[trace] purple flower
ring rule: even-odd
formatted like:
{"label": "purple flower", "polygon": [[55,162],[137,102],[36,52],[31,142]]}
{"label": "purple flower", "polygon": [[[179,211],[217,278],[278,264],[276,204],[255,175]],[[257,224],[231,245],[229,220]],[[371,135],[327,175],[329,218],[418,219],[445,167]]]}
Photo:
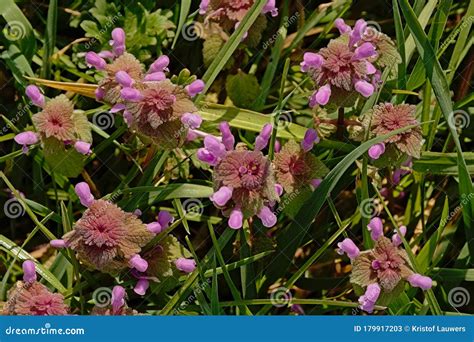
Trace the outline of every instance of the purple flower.
{"label": "purple flower", "polygon": [[369,148],[368,153],[370,157],[371,158],[375,160],[379,159],[381,155],[385,152],[385,144],[383,143],[379,143],[375,144]]}
{"label": "purple flower", "polygon": [[126,36],[124,30],[121,28],[116,28],[111,32],[112,40],[111,39],[110,44],[112,47],[113,51],[116,56],[118,56],[122,55],[125,51],[125,42]]}
{"label": "purple flower", "polygon": [[380,295],[381,291],[381,290],[380,286],[376,283],[375,283],[368,285],[365,294],[359,298],[360,308],[365,311],[369,313],[372,313],[374,309],[375,304]]}
{"label": "purple flower", "polygon": [[156,222],[151,223],[147,225],[148,230],[156,234],[158,234],[162,232],[168,228],[170,223],[172,223],[174,220],[173,216],[167,211],[160,211],[158,214],[158,218]]}
{"label": "purple flower", "polygon": [[218,206],[221,207],[225,206],[227,203],[232,197],[232,190],[231,188],[226,186],[222,186],[219,190],[214,193],[210,198],[213,203]]}
{"label": "purple flower", "polygon": [[27,153],[29,149],[28,148],[29,145],[32,145],[37,143],[39,139],[36,133],[30,131],[26,131],[18,134],[14,137],[15,142],[23,146],[22,149],[23,153]]}
{"label": "purple flower", "polygon": [[45,99],[43,94],[41,94],[40,90],[37,86],[33,85],[28,85],[26,88],[26,95],[29,97],[33,104],[39,107],[43,108],[45,104]]}
{"label": "purple flower", "polygon": [[132,87],[132,86],[135,82],[126,71],[118,71],[115,75],[115,79],[117,83],[118,83],[123,87],[128,88]]}
{"label": "purple flower", "polygon": [[[377,54],[374,45],[368,42],[366,42],[361,45],[355,49],[354,56],[353,58],[358,59],[366,59],[373,56]],[[369,63],[371,62],[366,62]]]}
{"label": "purple flower", "polygon": [[318,133],[313,129],[308,129],[305,134],[303,141],[302,140],[301,145],[304,151],[307,152],[308,152],[313,148],[314,144],[319,142],[319,140]]}
{"label": "purple flower", "polygon": [[201,2],[199,8],[199,14],[202,15],[206,14],[207,11],[210,3],[210,0],[201,0]]}
{"label": "purple flower", "polygon": [[190,97],[194,97],[198,94],[202,92],[205,88],[205,83],[201,80],[198,79],[198,80],[193,81],[190,85],[186,86],[186,90],[188,93]]}
{"label": "purple flower", "polygon": [[36,281],[37,280],[35,263],[31,260],[27,260],[23,262],[22,266],[24,275],[23,274],[23,278],[24,282],[28,283],[32,283]]}
{"label": "purple flower", "polygon": [[341,18],[337,18],[334,23],[335,26],[339,31],[341,35],[351,31],[351,27],[345,23],[345,21]]}
{"label": "purple flower", "polygon": [[347,238],[337,244],[338,247],[337,252],[338,254],[342,255],[346,253],[350,259],[355,259],[360,254],[360,250],[359,249],[351,239]]}
{"label": "purple flower", "polygon": [[111,301],[112,307],[112,312],[115,316],[120,310],[125,304],[125,297],[126,293],[124,288],[121,286],[116,286],[115,285],[112,291]]}
{"label": "purple flower", "polygon": [[272,131],[273,129],[272,124],[265,124],[263,127],[261,132],[257,137],[255,141],[255,148],[253,148],[257,151],[260,151],[264,149],[268,144],[269,141],[271,137]]}
{"label": "purple flower", "polygon": [[162,55],[153,63],[151,65],[148,72],[149,74],[154,73],[166,71],[169,64],[170,64],[170,60],[168,56],[164,55]]}
{"label": "purple flower", "polygon": [[233,150],[234,149],[235,139],[232,133],[231,132],[229,124],[226,122],[222,122],[219,124],[219,128],[222,135],[222,142],[224,145],[227,151]]}
{"label": "purple flower", "polygon": [[[392,241],[393,245],[397,247],[401,245],[402,244],[402,240],[398,233],[395,233],[392,237]],[[400,226],[399,229],[400,233],[404,236],[405,236],[407,231],[407,227],[405,226]]]}
{"label": "purple flower", "polygon": [[143,97],[140,91],[136,89],[127,87],[129,88],[123,88],[120,92],[121,98],[127,101],[135,102],[140,101]]}
{"label": "purple flower", "polygon": [[364,80],[359,80],[355,82],[354,86],[355,90],[363,96],[367,98],[371,96],[373,94],[375,90],[374,86],[370,83]]}
{"label": "purple flower", "polygon": [[418,287],[425,291],[430,289],[432,286],[433,280],[429,277],[418,274],[411,274],[407,279],[411,286],[416,287]]}
{"label": "purple flower", "polygon": [[138,280],[134,288],[134,292],[139,295],[144,296],[149,286],[149,282],[147,279],[143,278]]}
{"label": "purple flower", "polygon": [[322,106],[326,105],[329,101],[331,94],[331,88],[329,85],[325,85],[320,88],[319,89],[318,91],[314,92],[310,99],[310,106],[313,107],[317,105],[322,105]]}
{"label": "purple flower", "polygon": [[153,82],[157,82],[162,81],[166,79],[166,75],[162,72],[153,72],[155,73],[150,73],[145,76],[144,81]]}
{"label": "purple flower", "polygon": [[74,145],[75,148],[77,152],[81,153],[79,154],[87,155],[91,153],[91,144],[83,141],[77,141]]}
{"label": "purple flower", "polygon": [[196,114],[188,113],[184,113],[181,118],[181,122],[186,126],[191,129],[195,129],[199,128],[202,123],[202,119],[200,115]]}
{"label": "purple flower", "polygon": [[318,179],[320,178],[316,179],[312,179],[310,183],[315,189],[319,187],[322,182],[322,179]]}
{"label": "purple flower", "polygon": [[148,264],[146,260],[142,258],[139,254],[136,254],[132,256],[129,261],[129,266],[130,268],[134,268],[141,272],[145,272],[147,270],[148,266]]}
{"label": "purple flower", "polygon": [[271,16],[274,17],[278,16],[278,8],[276,7],[275,0],[268,0],[262,11],[263,14],[271,13]]}
{"label": "purple flower", "polygon": [[193,260],[195,259],[177,258],[179,259],[175,260],[175,264],[178,270],[183,271],[181,272],[189,273],[193,272],[196,268],[196,262]]}
{"label": "purple flower", "polygon": [[104,70],[107,64],[105,60],[98,55],[97,53],[93,52],[87,52],[85,57],[87,65],[95,67],[98,70]]}
{"label": "purple flower", "polygon": [[54,248],[60,249],[62,248],[66,248],[67,246],[65,240],[61,239],[55,239],[50,241],[50,245]]}
{"label": "purple flower", "polygon": [[306,52],[303,57],[303,62],[300,63],[301,69],[301,71],[306,72],[310,71],[312,69],[316,69],[321,67],[324,62],[324,58],[320,55],[316,53]]}
{"label": "purple flower", "polygon": [[102,101],[104,98],[105,94],[105,90],[103,88],[99,87],[95,90],[94,94],[95,92],[95,97],[97,101]]}
{"label": "purple flower", "polygon": [[81,182],[75,185],[75,191],[80,200],[81,204],[86,207],[88,207],[95,201],[94,197],[91,192],[89,185],[85,182]]}
{"label": "purple flower", "polygon": [[270,228],[274,226],[277,222],[277,218],[275,214],[273,213],[269,207],[265,206],[264,206],[257,215],[261,220],[263,225],[266,227]]}
{"label": "purple flower", "polygon": [[383,225],[382,221],[379,217],[375,217],[373,218],[372,218],[367,226],[367,229],[371,232],[371,236],[372,240],[377,241],[382,235],[383,237]]}
{"label": "purple flower", "polygon": [[233,209],[230,215],[228,222],[229,227],[233,229],[238,229],[242,228],[243,223],[243,219],[244,219],[242,211],[240,209],[236,208],[237,209]]}

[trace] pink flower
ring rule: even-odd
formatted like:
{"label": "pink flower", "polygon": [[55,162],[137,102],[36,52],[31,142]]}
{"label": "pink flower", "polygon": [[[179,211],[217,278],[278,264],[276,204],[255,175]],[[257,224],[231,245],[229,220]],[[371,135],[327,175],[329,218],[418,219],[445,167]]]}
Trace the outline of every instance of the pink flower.
{"label": "pink flower", "polygon": [[261,220],[263,225],[266,227],[270,228],[274,226],[277,222],[277,218],[275,214],[273,213],[269,207],[265,206],[264,206],[257,215]]}
{"label": "pink flower", "polygon": [[222,186],[221,188],[212,195],[210,199],[214,202],[214,204],[220,207],[222,207],[226,205],[228,201],[232,198],[232,188],[226,186]]}
{"label": "pink flower", "polygon": [[305,134],[303,141],[302,140],[301,145],[303,149],[305,152],[309,152],[313,147],[315,143],[319,142],[319,140],[318,133],[313,129],[308,129]]}
{"label": "pink flower", "polygon": [[32,283],[36,281],[37,280],[35,263],[31,260],[27,260],[23,262],[22,266],[24,274],[23,279],[25,283]]}
{"label": "pink flower", "polygon": [[85,58],[86,62],[90,67],[94,67],[98,70],[104,70],[107,64],[107,62],[96,53],[94,52],[87,52]]}
{"label": "pink flower", "polygon": [[383,225],[382,221],[379,217],[375,217],[370,220],[370,221],[367,227],[367,229],[371,232],[371,236],[372,240],[377,241],[382,235],[383,237]]}
{"label": "pink flower", "polygon": [[29,149],[28,146],[31,145],[36,144],[38,141],[38,137],[36,133],[30,131],[26,131],[18,134],[14,137],[15,142],[23,146],[22,149],[23,153],[27,153]]}
{"label": "pink flower", "polygon": [[188,93],[190,97],[194,97],[205,89],[205,85],[203,81],[198,79],[198,80],[193,81],[190,85],[186,86],[186,90]]}
{"label": "pink flower", "polygon": [[91,192],[90,188],[88,184],[84,182],[81,182],[75,185],[75,191],[80,200],[81,204],[86,207],[88,207],[95,201],[94,197]]}
{"label": "pink flower", "polygon": [[157,221],[149,224],[147,224],[147,229],[152,232],[156,234],[158,234],[162,232],[168,228],[170,223],[172,223],[174,220],[173,216],[167,211],[161,211],[158,213],[158,217]]}
{"label": "pink flower", "polygon": [[75,148],[78,153],[85,155],[91,154],[91,144],[83,141],[77,141],[74,145]]}
{"label": "pink flower", "polygon": [[[372,111],[372,133],[378,136],[385,135],[395,130],[405,127],[418,124],[418,122],[415,116],[416,107],[411,105],[404,104],[398,105],[394,105],[390,103],[376,105]],[[416,127],[409,129],[390,138],[385,141],[385,145],[392,145],[402,152],[419,159],[422,146],[422,131],[420,126],[416,126]]]}
{"label": "pink flower", "polygon": [[68,247],[75,251],[79,259],[88,266],[109,273],[115,273],[127,267],[135,267],[141,269],[146,269],[145,265],[139,256],[142,247],[150,241],[154,236],[140,220],[132,213],[125,212],[114,204],[110,202],[98,199],[92,202],[81,218],[74,224],[74,229],[63,236],[64,241]]}
{"label": "pink flower", "polygon": [[125,51],[125,42],[126,36],[124,30],[121,28],[116,28],[111,32],[112,40],[111,39],[110,44],[112,47],[113,51],[116,56],[118,56],[122,55]]}
{"label": "pink flower", "polygon": [[293,141],[288,141],[279,152],[275,154],[274,161],[274,168],[277,182],[282,185],[286,192],[291,193],[304,187],[311,185],[314,179],[318,179],[326,175],[328,171],[327,167],[312,154],[310,152],[313,143],[317,140],[317,136],[313,130],[308,130],[301,145]]}
{"label": "pink flower", "polygon": [[202,119],[200,115],[196,114],[189,113],[185,113],[181,118],[181,122],[186,126],[191,129],[195,129],[199,128],[202,122]]}
{"label": "pink flower", "polygon": [[255,141],[255,148],[253,148],[257,151],[260,151],[264,149],[268,144],[269,140],[270,140],[273,128],[271,124],[265,124],[263,127],[261,132],[257,137]]}
{"label": "pink flower", "polygon": [[[397,247],[401,245],[402,244],[402,240],[398,233],[395,233],[392,237],[392,243]],[[400,226],[399,229],[400,232],[404,237],[407,231],[407,227],[405,226]]]}
{"label": "pink flower", "polygon": [[306,52],[303,57],[303,63],[302,61],[300,65],[301,67],[301,71],[306,72],[310,71],[312,69],[316,69],[321,67],[324,62],[324,60],[322,56],[316,53]]}
{"label": "pink flower", "polygon": [[116,314],[125,304],[125,299],[124,299],[126,294],[125,289],[121,286],[117,286],[119,285],[113,287],[111,299],[112,307],[113,314]]}
{"label": "pink flower", "polygon": [[3,315],[16,315],[39,316],[64,315],[68,314],[69,309],[64,302],[64,297],[60,294],[51,293],[46,286],[36,281],[31,282],[17,282],[15,286],[9,291],[7,301],[4,306],[3,311]]}
{"label": "pink flower", "polygon": [[371,158],[375,160],[379,159],[381,155],[383,155],[385,151],[385,144],[383,143],[378,143],[376,144],[375,144],[369,148],[368,153],[370,157]]}
{"label": "pink flower", "polygon": [[235,139],[232,133],[231,132],[229,124],[224,121],[219,124],[219,128],[222,135],[222,142],[225,147],[227,151],[233,150],[234,148],[235,143]]}
{"label": "pink flower", "polygon": [[263,14],[270,13],[271,13],[271,16],[274,17],[278,16],[278,9],[275,4],[275,0],[268,0],[262,11]]}
{"label": "pink flower", "polygon": [[170,65],[170,60],[168,56],[164,55],[162,55],[153,63],[151,65],[148,72],[149,74],[153,73],[162,72],[166,70],[167,70],[169,63]]}
{"label": "pink flower", "polygon": [[244,217],[242,211],[238,208],[234,208],[236,209],[233,209],[229,217],[228,224],[230,228],[234,229],[238,229],[242,228]]}
{"label": "pink flower", "polygon": [[193,259],[179,258],[175,261],[176,268],[181,271],[186,273],[190,273],[194,271],[196,268],[196,263]]}
{"label": "pink flower", "polygon": [[117,83],[118,83],[123,87],[128,88],[132,87],[132,86],[135,82],[130,76],[127,72],[123,71],[118,71],[115,75],[115,79]]}
{"label": "pink flower", "polygon": [[72,141],[76,140],[76,124],[73,111],[74,109],[73,105],[63,94],[47,102],[42,112],[33,115],[33,122],[38,132],[48,138],[53,137],[62,141]]}
{"label": "pink flower", "polygon": [[338,244],[338,248],[337,253],[341,255],[345,253],[347,254],[350,259],[354,259],[360,254],[360,250],[359,249],[351,239],[347,238],[340,242]]}
{"label": "pink flower", "polygon": [[149,286],[149,281],[146,279],[139,279],[136,284],[134,288],[134,292],[139,295],[144,296]]}
{"label": "pink flower", "polygon": [[430,289],[432,286],[432,279],[426,276],[423,276],[419,274],[412,274],[406,279],[409,281],[410,285],[414,287],[418,287],[425,291]]}
{"label": "pink flower", "polygon": [[360,308],[365,311],[369,313],[372,313],[374,309],[375,304],[379,296],[380,296],[381,290],[380,286],[376,283],[367,286],[367,288],[365,294],[359,298]]}
{"label": "pink flower", "polygon": [[28,85],[25,91],[27,96],[29,97],[33,104],[39,107],[43,108],[45,104],[45,100],[44,96],[40,91],[40,90],[37,86],[33,85]]}

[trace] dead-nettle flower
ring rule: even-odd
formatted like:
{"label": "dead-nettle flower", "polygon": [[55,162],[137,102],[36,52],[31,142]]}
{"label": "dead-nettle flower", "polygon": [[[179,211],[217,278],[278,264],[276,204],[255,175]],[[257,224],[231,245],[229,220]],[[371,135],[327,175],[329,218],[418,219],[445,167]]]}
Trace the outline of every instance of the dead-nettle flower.
{"label": "dead-nettle flower", "polygon": [[[352,240],[348,238],[338,244],[340,254],[346,253],[351,260],[352,266],[352,270],[350,278],[351,283],[358,288],[366,289],[364,295],[359,298],[360,308],[368,312],[372,312],[379,296],[378,295],[395,293],[399,289],[403,289],[404,284],[407,282],[414,287],[418,287],[424,290],[430,289],[432,285],[432,280],[428,277],[420,275],[414,272],[408,256],[404,249],[400,248],[401,238],[396,234],[392,239],[392,241],[383,235],[383,225],[380,219],[374,218],[370,222],[368,227],[375,242],[375,246],[371,249],[361,252]],[[406,234],[406,227],[402,226],[400,229],[401,234]]]}
{"label": "dead-nettle flower", "polygon": [[289,193],[296,191],[305,186],[309,186],[318,187],[322,177],[326,175],[328,171],[327,167],[315,156],[310,152],[314,144],[320,141],[315,130],[310,129],[306,132],[304,140],[299,144],[292,140],[287,142],[275,156],[274,161],[274,167],[277,182],[282,185],[285,191]]}
{"label": "dead-nettle flower", "polygon": [[[148,265],[145,259],[140,256],[141,248],[149,242],[155,235],[158,229],[152,224],[146,225],[133,213],[126,212],[113,203],[102,199],[95,200],[87,184],[83,182],[76,185],[75,190],[82,204],[88,208],[74,226],[73,230],[65,234],[61,240],[50,241],[52,246],[58,248],[68,247],[75,251],[81,261],[87,266],[103,272],[114,274],[128,267],[142,272],[146,271]],[[166,223],[162,221],[162,225],[166,228]]]}
{"label": "dead-nettle flower", "polygon": [[[163,81],[145,82],[141,91],[126,93],[122,93],[122,98],[126,98],[125,107],[126,112],[130,113],[132,121],[131,127],[135,129],[138,133],[150,138],[156,144],[166,148],[175,148],[182,145],[185,141],[190,129],[195,129],[199,127],[202,121],[193,102],[191,97],[202,91],[203,87],[202,81],[196,81],[190,84],[186,89],[181,86],[176,85],[168,80],[161,80]],[[126,91],[132,88],[124,88],[122,92]]]}
{"label": "dead-nettle flower", "polygon": [[204,90],[206,86],[202,80],[195,80],[186,85],[175,85],[167,77],[165,72],[169,71],[168,66],[170,62],[169,58],[165,55],[160,56],[150,67],[146,73],[140,63],[135,57],[125,51],[125,36],[122,29],[116,28],[113,32],[112,46],[116,47],[112,56],[112,61],[109,65],[105,59],[92,51],[86,54],[86,60],[88,64],[105,73],[104,77],[99,83],[96,93],[97,100],[106,102],[112,105],[111,113],[122,112],[127,125],[145,137],[164,148],[176,148],[184,143],[189,132],[199,127],[202,121],[191,99]]}
{"label": "dead-nettle flower", "polygon": [[64,297],[60,294],[53,293],[45,286],[36,280],[35,262],[28,260],[22,264],[24,272],[23,281],[18,281],[13,288],[9,291],[7,301],[3,309],[3,314],[8,315],[35,315],[39,316],[54,315],[64,315],[68,314],[69,308],[64,302]]}
{"label": "dead-nettle flower", "polygon": [[390,103],[383,103],[375,106],[368,115],[371,116],[371,132],[373,136],[383,136],[395,130],[413,125],[418,125],[416,126],[385,140],[382,147],[375,145],[369,150],[369,154],[373,159],[377,159],[390,147],[394,147],[401,152],[416,158],[420,158],[421,149],[423,144],[422,131],[415,116],[416,106],[406,104],[394,105]]}
{"label": "dead-nettle flower", "polygon": [[40,139],[43,144],[47,144],[49,139],[53,139],[62,142],[66,148],[71,145],[81,154],[89,154],[92,140],[91,130],[86,116],[82,113],[74,111],[74,105],[66,96],[62,95],[56,97],[48,101],[45,100],[38,87],[31,85],[26,88],[26,93],[33,103],[42,108],[42,111],[32,116],[32,120],[37,132],[37,133],[29,131],[17,134],[14,139],[17,143],[22,145],[24,153],[28,152],[28,146],[38,143]]}
{"label": "dead-nettle flower", "polygon": [[[212,20],[217,21],[225,28],[239,27],[237,26],[244,18],[248,11],[253,5],[255,1],[253,0],[201,0],[199,11],[200,15],[206,15],[206,20]],[[267,2],[262,10],[262,14],[270,13],[274,17],[278,15],[278,9],[275,4],[275,0],[267,0]]]}
{"label": "dead-nettle flower", "polygon": [[342,19],[336,19],[336,26],[339,30],[341,34],[340,38],[331,40],[326,48],[321,49],[318,53],[305,52],[301,68],[302,71],[309,74],[316,85],[316,89],[310,98],[310,106],[313,107],[317,105],[323,106],[329,103],[330,99],[333,97],[340,99],[348,98],[355,94],[359,94],[366,98],[371,96],[376,89],[380,81],[381,72],[376,67],[373,62],[380,52],[377,50],[377,46],[369,41],[365,41],[364,38],[368,33],[367,23],[361,19],[357,21],[353,29],[344,23]]}
{"label": "dead-nettle flower", "polygon": [[213,136],[206,136],[204,140],[204,147],[198,150],[197,155],[200,160],[214,166],[213,177],[215,192],[211,197],[214,205],[222,210],[224,215],[229,218],[228,223],[230,228],[237,229],[242,227],[244,219],[248,219],[256,215],[260,218],[264,226],[271,227],[275,225],[277,220],[276,216],[271,209],[279,199],[276,188],[271,162],[261,151],[266,147],[271,136],[272,128],[270,124],[264,126],[263,130],[256,139],[254,151],[250,150],[243,144],[238,144],[234,148],[235,140],[230,130],[228,123],[224,122],[219,125],[223,137],[221,141]]}

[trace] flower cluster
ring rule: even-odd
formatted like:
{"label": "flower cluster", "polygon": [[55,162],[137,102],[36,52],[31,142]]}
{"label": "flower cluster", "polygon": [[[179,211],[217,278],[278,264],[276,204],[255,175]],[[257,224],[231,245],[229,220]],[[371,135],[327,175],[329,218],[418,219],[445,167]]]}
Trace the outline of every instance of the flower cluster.
{"label": "flower cluster", "polygon": [[39,88],[33,85],[28,85],[25,92],[33,104],[41,108],[43,110],[32,117],[37,133],[30,131],[22,132],[15,136],[14,140],[19,144],[23,146],[23,153],[28,152],[28,146],[35,144],[41,141],[46,149],[53,145],[59,145],[66,149],[72,146],[79,153],[84,155],[89,154],[92,141],[91,130],[85,113],[74,111],[74,105],[64,94],[47,101]]}
{"label": "flower cluster", "polygon": [[170,61],[168,57],[164,55],[160,56],[150,67],[146,73],[140,63],[135,57],[125,51],[125,32],[120,28],[115,28],[112,32],[111,51],[104,51],[99,53],[89,52],[85,55],[87,64],[94,67],[103,73],[103,78],[99,83],[96,92],[96,99],[112,105],[111,113],[123,112],[124,119],[128,125],[140,135],[149,139],[154,143],[162,147],[171,149],[181,146],[185,141],[189,131],[198,128],[202,121],[192,100],[198,94],[204,90],[204,83],[194,77],[188,77],[184,84],[174,84],[166,75]]}
{"label": "flower cluster", "polygon": [[[237,229],[242,227],[243,221],[256,215],[266,227],[272,227],[277,223],[277,218],[272,209],[282,194],[284,189],[290,191],[304,183],[310,183],[317,171],[309,169],[315,165],[314,159],[307,154],[317,140],[317,133],[312,129],[306,135],[300,147],[291,142],[279,152],[274,165],[262,152],[268,144],[272,131],[272,125],[268,124],[264,126],[261,132],[256,138],[254,150],[249,150],[245,144],[240,143],[235,146],[235,139],[230,130],[228,123],[222,122],[219,126],[222,136],[220,140],[213,136],[206,136],[204,140],[204,147],[198,150],[198,158],[214,167],[213,178],[215,193],[210,197],[216,207],[220,208],[225,216],[229,218],[228,223],[230,228]],[[277,171],[277,179],[284,184],[276,183],[274,167]]]}
{"label": "flower cluster", "polygon": [[[148,285],[146,274],[154,279],[167,275],[152,267],[151,260],[149,252],[145,257],[140,255],[144,246],[150,242],[155,235],[164,232],[175,219],[166,211],[159,212],[157,221],[145,225],[138,217],[140,212],[129,213],[124,211],[112,202],[101,199],[95,199],[87,183],[83,182],[75,185],[75,191],[81,202],[87,209],[75,224],[72,231],[68,232],[59,240],[53,240],[49,243],[56,248],[70,248],[76,253],[79,260],[89,267],[106,273],[115,274],[125,269],[131,269],[132,274],[136,275],[139,281],[135,290],[137,294],[144,294]],[[166,257],[175,264],[175,269],[181,271],[193,271],[187,266],[183,266],[182,253],[165,253]],[[162,249],[163,244],[154,247]],[[168,236],[165,241],[173,237]]]}
{"label": "flower cluster", "polygon": [[[370,313],[373,311],[376,304],[382,298],[382,294],[386,298],[391,295],[395,296],[401,291],[403,291],[406,281],[412,286],[427,290],[432,287],[432,282],[431,278],[415,273],[413,267],[405,250],[401,248],[402,240],[398,233],[394,233],[391,240],[384,236],[382,219],[374,216],[367,227],[375,244],[374,248],[361,252],[351,239],[347,238],[338,244],[338,253],[342,254],[346,253],[351,260],[352,266],[352,271],[350,280],[356,290],[357,291],[365,289],[365,293],[359,298],[360,308]],[[406,226],[401,226],[398,231],[405,236],[406,233]]]}
{"label": "flower cluster", "polygon": [[[383,142],[372,146],[369,151],[369,156],[375,160],[380,158],[384,153],[390,154],[403,154],[396,159],[403,161],[408,157],[419,158],[423,144],[422,131],[418,121],[415,116],[416,106],[406,104],[394,105],[390,103],[384,103],[375,106],[367,116],[367,120],[371,119],[371,123],[366,123],[366,126],[370,126],[371,137],[382,136],[387,134],[395,130],[406,127],[416,125],[415,127],[410,128],[403,132],[395,135]],[[405,158],[401,158],[404,154]]]}
{"label": "flower cluster", "polygon": [[53,293],[44,285],[37,281],[35,266],[34,262],[30,260],[26,260],[22,265],[24,273],[23,281],[18,281],[14,287],[8,292],[8,299],[3,310],[3,314],[8,315],[33,315],[37,316],[64,315],[68,314],[69,308],[64,302],[64,297],[60,294]]}
{"label": "flower cluster", "polygon": [[358,20],[353,28],[349,26],[341,19],[336,19],[335,25],[341,34],[340,38],[331,40],[326,48],[321,49],[318,53],[306,52],[300,69],[309,75],[315,83],[316,89],[309,99],[311,107],[327,105],[330,101],[339,106],[349,106],[357,96],[361,95],[366,98],[372,95],[381,81],[381,72],[379,68],[387,65],[379,62],[386,61],[379,55],[389,53],[384,48],[387,36],[377,33],[374,37],[374,29],[368,26],[363,19]]}

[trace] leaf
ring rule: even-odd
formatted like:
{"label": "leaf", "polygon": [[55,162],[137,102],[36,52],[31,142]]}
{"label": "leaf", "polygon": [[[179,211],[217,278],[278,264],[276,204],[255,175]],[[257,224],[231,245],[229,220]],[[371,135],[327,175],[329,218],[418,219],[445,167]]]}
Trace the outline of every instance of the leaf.
{"label": "leaf", "polygon": [[251,74],[247,74],[240,70],[234,75],[228,75],[226,82],[226,88],[227,94],[232,101],[235,106],[242,108],[250,108],[256,99],[258,94],[261,92],[261,89],[256,76]]}
{"label": "leaf", "polygon": [[76,151],[73,147],[65,148],[64,143],[54,138],[44,139],[44,148],[43,150],[45,159],[50,165],[53,172],[58,173],[64,176],[73,178],[78,176],[81,172],[84,165],[85,157]]}
{"label": "leaf", "polygon": [[176,32],[175,37],[172,44],[171,49],[174,49],[175,46],[179,37],[179,33],[181,33],[185,22],[189,13],[191,5],[191,0],[183,0],[181,1],[180,10],[180,14],[177,28]]}

